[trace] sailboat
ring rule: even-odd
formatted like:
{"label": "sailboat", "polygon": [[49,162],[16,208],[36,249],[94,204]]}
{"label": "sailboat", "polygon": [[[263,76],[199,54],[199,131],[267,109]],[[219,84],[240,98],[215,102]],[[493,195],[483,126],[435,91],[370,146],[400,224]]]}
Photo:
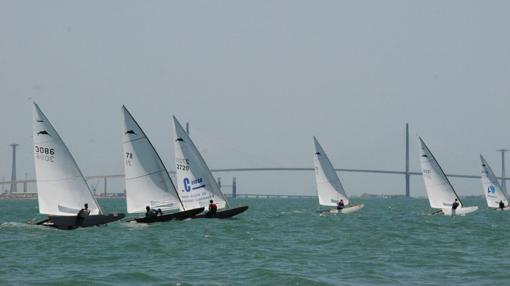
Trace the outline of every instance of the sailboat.
{"label": "sailboat", "polygon": [[[503,190],[496,177],[492,170],[482,155],[480,155],[481,165],[481,175],[483,190],[487,203],[488,207],[506,211],[510,210],[508,199],[508,194]],[[502,201],[505,207],[502,210],[499,206],[499,203]]]}
{"label": "sailboat", "polygon": [[[460,198],[455,191],[450,182],[437,161],[429,149],[424,142],[421,137],[419,137],[420,147],[420,160],[423,178],[429,201],[431,208],[440,209],[433,214],[456,215],[464,215],[475,211],[479,208],[477,206],[469,207],[464,206]],[[452,205],[456,199],[459,204],[458,208],[455,210],[452,209]]]}
{"label": "sailboat", "polygon": [[[33,224],[55,227],[62,229],[73,229],[79,227],[87,227],[106,224],[123,218],[125,214],[104,214],[91,192],[88,184],[72,155],[50,122],[34,101],[33,118],[33,132],[34,154],[39,212],[49,217]],[[82,217],[77,215],[86,203],[90,214]]]}
{"label": "sailboat", "polygon": [[[364,204],[349,206],[351,202],[348,198],[341,182],[327,155],[314,135],[314,157],[315,175],[317,187],[317,192],[320,205],[325,206],[335,207],[334,209],[325,210],[319,212],[339,213],[348,214],[359,210],[363,208]],[[339,210],[336,207],[341,200],[344,202],[344,208]]]}
{"label": "sailboat", "polygon": [[212,215],[207,213],[195,216],[198,218],[230,218],[247,210],[249,206],[243,206],[234,208],[230,208],[229,204],[203,158],[191,139],[174,115],[175,139],[176,137],[175,150],[176,169],[177,179],[177,188],[183,203],[186,208],[196,208],[208,206],[210,200],[214,201],[218,207],[218,211]]}
{"label": "sailboat", "polygon": [[142,223],[148,223],[186,219],[202,212],[204,207],[193,208],[187,210],[184,206],[164,165],[160,157],[144,132],[125,106],[122,107],[123,119],[123,139],[125,178],[127,213],[146,213],[146,207],[153,209],[161,209],[162,212],[169,211],[178,211],[171,213],[163,213],[160,215],[147,216],[135,218],[130,220]]}

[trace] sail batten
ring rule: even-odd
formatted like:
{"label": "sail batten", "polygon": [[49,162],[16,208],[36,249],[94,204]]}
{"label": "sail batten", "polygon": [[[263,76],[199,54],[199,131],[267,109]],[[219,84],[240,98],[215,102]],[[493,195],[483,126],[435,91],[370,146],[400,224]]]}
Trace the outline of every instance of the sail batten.
{"label": "sail batten", "polygon": [[159,170],[146,174],[134,177],[127,177],[126,175],[125,180],[131,180],[141,178],[148,176],[150,176],[154,174],[163,173],[161,172],[166,172],[166,170]]}
{"label": "sail batten", "polygon": [[165,211],[168,210],[185,210],[167,170],[158,154],[146,135],[139,125],[127,109],[123,105],[122,109],[123,117],[123,140],[126,195],[127,209],[129,213],[140,213],[146,211],[146,206],[153,208],[160,208]]}
{"label": "sail batten", "polygon": [[341,199],[346,207],[350,202],[346,194],[342,184],[335,170],[325,152],[315,137],[313,137],[314,141],[314,156],[315,174],[319,204],[325,206],[336,206]]}
{"label": "sail batten", "polygon": [[92,194],[86,180],[69,150],[53,126],[38,106],[34,101],[33,120],[33,130],[34,156],[38,196],[39,213],[56,216],[75,216],[80,209],[87,203],[91,215],[102,214],[101,208]]}
{"label": "sail batten", "polygon": [[177,181],[177,189],[182,199],[184,206],[190,209],[192,208],[207,207],[210,200],[214,200],[219,209],[228,207],[228,202],[221,191],[208,166],[193,142],[182,126],[174,116],[175,139],[175,153]]}
{"label": "sail batten", "polygon": [[[130,140],[124,141],[121,143],[129,143],[139,141],[139,140],[148,139],[148,138],[144,136],[142,137]],[[130,134],[132,133],[127,133]]]}

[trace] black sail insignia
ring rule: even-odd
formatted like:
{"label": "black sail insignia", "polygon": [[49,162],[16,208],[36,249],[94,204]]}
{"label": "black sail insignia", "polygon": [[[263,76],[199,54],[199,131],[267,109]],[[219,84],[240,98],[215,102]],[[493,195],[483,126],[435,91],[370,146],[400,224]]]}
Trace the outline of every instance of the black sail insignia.
{"label": "black sail insignia", "polygon": [[44,131],[40,131],[36,134],[39,135],[46,135],[51,136],[47,131],[43,130]]}

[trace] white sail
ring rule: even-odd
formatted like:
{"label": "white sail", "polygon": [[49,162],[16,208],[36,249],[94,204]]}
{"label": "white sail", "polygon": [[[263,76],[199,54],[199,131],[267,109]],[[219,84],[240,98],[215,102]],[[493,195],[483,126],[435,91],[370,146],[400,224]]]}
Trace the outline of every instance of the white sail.
{"label": "white sail", "polygon": [[36,103],[34,103],[33,116],[33,132],[34,154],[39,210],[40,214],[67,216],[75,216],[83,206],[87,203],[91,214],[98,214],[102,213],[100,208],[92,194],[86,181],[73,157],[61,138]]}
{"label": "white sail", "polygon": [[174,115],[175,139],[176,137],[175,146],[176,172],[177,182],[177,188],[184,206],[188,209],[203,207],[207,207],[211,199],[215,201],[219,209],[226,207],[228,204],[216,181],[212,175],[207,165],[191,139],[178,121]]}
{"label": "white sail", "polygon": [[495,175],[490,167],[482,155],[480,155],[481,165],[481,176],[484,194],[486,198],[487,203],[489,208],[499,208],[500,201],[504,201],[503,202],[506,207],[508,204],[507,194],[503,190],[500,185]]}
{"label": "white sail", "polygon": [[349,200],[338,176],[325,152],[315,137],[313,137],[314,141],[314,155],[315,175],[317,187],[317,191],[320,205],[329,206],[336,206],[339,201],[343,200],[345,206],[349,205]]}
{"label": "white sail", "polygon": [[151,143],[141,128],[126,108],[122,106],[123,118],[123,139],[125,179],[127,210],[130,213],[138,213],[146,211],[146,206],[153,208],[159,208],[163,210],[184,210],[172,181],[161,159]]}
{"label": "white sail", "polygon": [[441,209],[450,208],[455,200],[458,199],[459,203],[459,209],[462,205],[460,199],[455,192],[451,184],[433,155],[425,144],[423,140],[419,137],[420,145],[420,160],[422,172],[422,176],[424,181],[429,201],[431,207]]}

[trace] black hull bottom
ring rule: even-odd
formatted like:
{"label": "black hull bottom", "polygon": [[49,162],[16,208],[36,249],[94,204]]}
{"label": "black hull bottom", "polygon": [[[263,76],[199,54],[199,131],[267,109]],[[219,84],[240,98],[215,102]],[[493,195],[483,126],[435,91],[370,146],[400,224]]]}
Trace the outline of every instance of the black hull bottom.
{"label": "black hull bottom", "polygon": [[161,216],[145,217],[141,218],[137,218],[129,220],[130,221],[135,221],[139,223],[149,223],[162,222],[176,220],[183,220],[189,218],[191,218],[200,213],[203,212],[204,208],[202,207],[203,208],[198,208],[170,214],[165,214]]}
{"label": "black hull bottom", "polygon": [[87,227],[103,225],[112,222],[119,220],[125,217],[125,214],[109,214],[105,215],[91,215],[80,219],[75,216],[52,216],[47,219],[35,223],[33,224],[40,225],[57,228],[60,229],[65,229],[69,230],[71,229],[75,229],[79,227]]}
{"label": "black hull bottom", "polygon": [[249,206],[243,206],[241,207],[233,208],[221,211],[217,211],[214,215],[204,214],[198,215],[193,218],[210,218],[225,219],[230,218],[243,212],[247,210]]}

